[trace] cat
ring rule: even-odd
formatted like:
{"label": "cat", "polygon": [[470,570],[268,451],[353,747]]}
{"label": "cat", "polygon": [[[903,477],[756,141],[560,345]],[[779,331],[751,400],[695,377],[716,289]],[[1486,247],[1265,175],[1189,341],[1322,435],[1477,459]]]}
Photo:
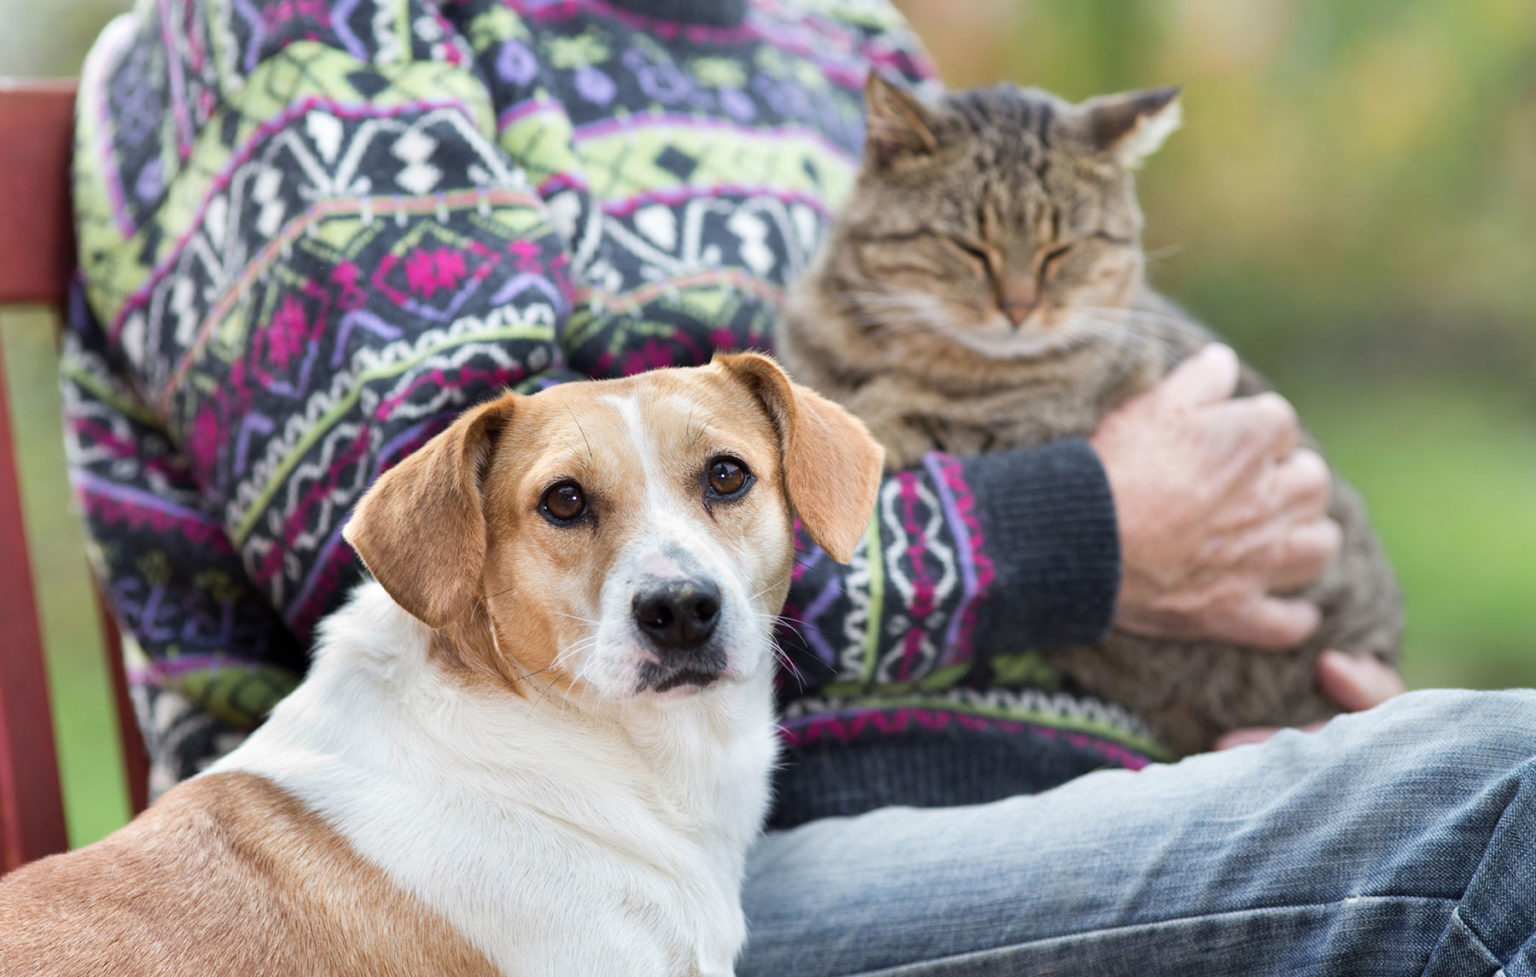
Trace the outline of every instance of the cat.
{"label": "cat", "polygon": [[[1215,336],[1147,286],[1140,214],[1131,173],[1180,123],[1179,89],[1163,88],[1099,97],[1074,105],[1045,92],[1008,86],[951,93],[931,104],[875,73],[866,86],[869,139],[859,178],[812,263],[786,296],[776,350],[793,375],[859,415],[885,447],[889,469],[911,467],[931,450],[967,455],[1089,435],[1109,411],[1150,386]],[[1397,663],[1403,608],[1395,577],[1355,490],[1336,477],[1329,513],[1344,531],[1341,555],[1318,583],[1302,592],[1323,611],[1320,629],[1295,653],[1262,652],[1219,643],[1161,639],[1115,630],[1099,645],[1042,652],[1086,691],[1129,707],[1174,756],[1208,750],[1220,733],[1246,726],[1303,725],[1339,711],[1315,689],[1315,658],[1329,648]],[[1237,395],[1270,390],[1268,382],[1245,365]]]}

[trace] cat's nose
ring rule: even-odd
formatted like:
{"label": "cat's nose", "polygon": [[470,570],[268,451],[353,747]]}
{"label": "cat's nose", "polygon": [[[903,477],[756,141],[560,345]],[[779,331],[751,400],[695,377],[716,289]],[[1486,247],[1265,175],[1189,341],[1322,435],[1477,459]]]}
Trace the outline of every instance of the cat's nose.
{"label": "cat's nose", "polygon": [[1000,306],[1003,313],[1015,327],[1021,325],[1035,310],[1037,303],[1033,301],[1028,302],[1004,301]]}
{"label": "cat's nose", "polygon": [[1040,293],[1034,280],[1015,277],[1013,281],[1008,281],[1000,291],[998,304],[1004,315],[1017,327],[1034,312],[1039,303]]}

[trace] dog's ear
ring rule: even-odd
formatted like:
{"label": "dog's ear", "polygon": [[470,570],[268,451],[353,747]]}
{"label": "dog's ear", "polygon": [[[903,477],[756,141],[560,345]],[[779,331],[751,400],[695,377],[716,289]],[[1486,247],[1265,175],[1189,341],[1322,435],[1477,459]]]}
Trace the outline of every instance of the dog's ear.
{"label": "dog's ear", "polygon": [[510,422],[517,396],[511,394],[469,410],[421,448],[381,476],[360,500],[342,534],[374,577],[398,604],[430,627],[440,628],[466,613],[478,594],[487,550],[487,526],[482,507],[481,483],[498,433]]}
{"label": "dog's ear", "polygon": [[878,495],[884,452],[859,419],[807,387],[792,382],[772,358],[754,353],[715,356],[714,362],[761,400],[780,437],[787,499],[812,539],[838,562],[847,563],[866,528]]}

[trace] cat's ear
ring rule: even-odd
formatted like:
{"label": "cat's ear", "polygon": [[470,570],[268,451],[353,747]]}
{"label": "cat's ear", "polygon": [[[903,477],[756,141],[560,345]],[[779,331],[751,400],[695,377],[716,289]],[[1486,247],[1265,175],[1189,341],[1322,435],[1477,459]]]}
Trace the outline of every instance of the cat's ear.
{"label": "cat's ear", "polygon": [[1180,86],[1170,86],[1094,98],[1083,103],[1088,139],[1099,154],[1128,169],[1136,168],[1148,156],[1157,150],[1182,121],[1182,112],[1179,100]]}
{"label": "cat's ear", "polygon": [[911,92],[873,70],[869,73],[865,88],[867,129],[866,156],[881,166],[886,166],[899,157],[927,153],[937,148],[938,142],[931,130],[930,112]]}

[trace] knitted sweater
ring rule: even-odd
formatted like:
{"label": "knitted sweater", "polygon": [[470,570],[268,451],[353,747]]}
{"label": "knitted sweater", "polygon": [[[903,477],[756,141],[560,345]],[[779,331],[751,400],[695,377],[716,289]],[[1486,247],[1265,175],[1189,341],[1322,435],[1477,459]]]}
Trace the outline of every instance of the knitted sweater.
{"label": "knitted sweater", "polygon": [[[862,81],[872,67],[924,84],[930,68],[891,9],[865,0],[723,2],[559,0],[144,0],[105,32],[84,68],[74,173],[83,282],[65,343],[64,386],[72,476],[110,602],[133,641],[129,673],[161,790],[233,745],[302,677],[315,626],[362,573],[339,531],[365,486],[472,404],[499,392],[706,362],[716,349],[769,348],[783,287],[805,266],[857,171],[862,141]],[[791,664],[781,682],[788,761],[779,778],[776,824],[897,803],[968,803],[1040,788],[1096,766],[1142,764],[1151,744],[1124,712],[1073,690],[1029,649],[1096,640],[1109,623],[1118,575],[1117,532],[1107,485],[1094,453],[1081,441],[968,460],[940,455],[885,479],[870,529],[849,566],[835,565],[804,538],[780,638]]]}

